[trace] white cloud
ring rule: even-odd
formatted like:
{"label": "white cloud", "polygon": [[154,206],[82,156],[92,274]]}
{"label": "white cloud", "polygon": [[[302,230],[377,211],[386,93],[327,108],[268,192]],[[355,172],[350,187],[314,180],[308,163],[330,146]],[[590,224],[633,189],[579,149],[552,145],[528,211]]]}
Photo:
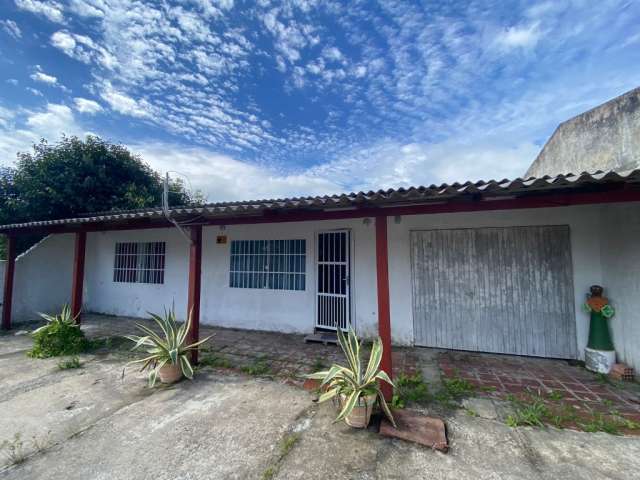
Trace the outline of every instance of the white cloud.
{"label": "white cloud", "polygon": [[43,97],[44,95],[40,90],[30,87],[26,87],[26,90],[34,95],[34,96]]}
{"label": "white cloud", "polygon": [[16,86],[19,84],[18,80],[13,78],[11,78],[6,80],[6,83]]}
{"label": "white cloud", "polygon": [[57,31],[52,34],[51,39],[51,44],[55,47],[61,50],[65,53],[70,56],[74,56],[74,51],[76,46],[76,42],[74,36],[65,31]]}
{"label": "white cloud", "polygon": [[77,97],[74,99],[75,107],[77,111],[91,115],[95,114],[103,110],[100,104],[95,101],[88,99]]}
{"label": "white cloud", "polygon": [[109,105],[114,111],[122,114],[140,118],[151,117],[151,107],[144,101],[137,101],[124,93],[114,88],[111,84],[107,82],[102,86],[101,96]]}
{"label": "white cloud", "polygon": [[33,74],[29,76],[32,80],[50,85],[56,85],[57,83],[57,78],[54,76],[43,73],[45,72],[38,71]]}
{"label": "white cloud", "polygon": [[71,0],[70,5],[70,10],[75,13],[83,17],[103,17],[107,7],[106,3],[102,0]]}
{"label": "white cloud", "polygon": [[49,19],[50,21],[60,23],[64,22],[63,9],[61,4],[56,1],[46,0],[48,1],[40,0],[14,0],[17,7],[23,10],[42,15]]}
{"label": "white cloud", "polygon": [[5,32],[9,35],[15,39],[19,39],[23,36],[21,30],[15,22],[11,20],[0,20],[0,25]]}
{"label": "white cloud", "polygon": [[11,165],[16,157],[16,153],[30,150],[32,144],[36,143],[43,138],[51,142],[57,141],[62,134],[84,136],[86,132],[76,121],[70,108],[61,104],[47,104],[44,109],[34,110],[13,109],[9,112],[0,106],[0,165]]}
{"label": "white cloud", "polygon": [[201,148],[190,148],[174,144],[158,143],[129,144],[130,149],[135,153],[139,153],[153,168],[161,172],[176,171],[186,175],[193,187],[204,192],[207,196],[208,201],[246,200],[307,195],[323,195],[329,192],[339,192],[342,188],[330,179],[317,176],[308,172],[285,174],[249,163],[245,162]]}
{"label": "white cloud", "polygon": [[458,138],[435,144],[383,142],[368,148],[358,150],[346,156],[311,169],[307,174],[318,178],[329,179],[341,186],[343,190],[376,190],[380,188],[391,188],[458,182],[508,178],[515,178],[522,175],[539,150],[539,146],[526,142],[513,146],[507,143],[478,140],[470,142],[463,138]]}
{"label": "white cloud", "polygon": [[524,49],[535,47],[541,37],[541,33],[538,22],[535,22],[527,26],[516,26],[510,27],[500,32],[496,38],[496,43],[501,47],[508,50],[517,48]]}
{"label": "white cloud", "polygon": [[326,59],[338,62],[342,61],[344,57],[340,50],[336,47],[327,47],[323,49],[323,55]]}

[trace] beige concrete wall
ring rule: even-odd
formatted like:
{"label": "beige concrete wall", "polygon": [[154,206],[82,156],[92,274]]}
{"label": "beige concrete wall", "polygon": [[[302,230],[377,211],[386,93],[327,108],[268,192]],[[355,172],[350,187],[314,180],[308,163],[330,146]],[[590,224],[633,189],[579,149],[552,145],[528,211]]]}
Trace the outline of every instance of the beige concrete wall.
{"label": "beige concrete wall", "polygon": [[612,170],[623,171],[640,168],[640,87],[561,124],[548,141],[534,162],[525,175],[539,177],[546,175],[551,175]]}

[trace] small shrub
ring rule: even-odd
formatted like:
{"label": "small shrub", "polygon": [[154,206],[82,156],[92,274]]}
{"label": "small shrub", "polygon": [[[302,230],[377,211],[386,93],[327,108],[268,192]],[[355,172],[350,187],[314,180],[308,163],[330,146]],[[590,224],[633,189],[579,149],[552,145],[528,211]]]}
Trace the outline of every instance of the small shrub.
{"label": "small shrub", "polygon": [[75,324],[75,319],[72,315],[69,306],[65,305],[61,313],[55,316],[51,316],[41,313],[41,317],[47,321],[47,324],[31,333],[34,340],[34,347],[28,352],[28,356],[35,358],[44,358],[68,355],[75,355],[80,353],[87,347],[87,341],[82,331],[79,326]]}
{"label": "small shrub", "polygon": [[73,369],[81,368],[82,366],[81,362],[77,356],[74,356],[68,359],[64,360],[63,360],[58,363],[58,367],[60,370]]}

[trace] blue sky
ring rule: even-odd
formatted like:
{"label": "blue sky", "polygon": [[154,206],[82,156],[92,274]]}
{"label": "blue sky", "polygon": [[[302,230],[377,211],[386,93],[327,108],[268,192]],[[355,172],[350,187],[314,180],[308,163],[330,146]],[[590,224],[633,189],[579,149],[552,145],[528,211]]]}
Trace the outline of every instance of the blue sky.
{"label": "blue sky", "polygon": [[447,182],[521,176],[559,122],[640,85],[640,2],[628,0],[543,1],[379,2],[191,0],[146,2],[134,0],[5,0],[0,3],[0,166],[14,163],[16,151],[24,150],[40,136],[54,142],[62,133],[82,135],[90,132],[126,145],[160,171],[181,171],[212,200],[328,193]]}

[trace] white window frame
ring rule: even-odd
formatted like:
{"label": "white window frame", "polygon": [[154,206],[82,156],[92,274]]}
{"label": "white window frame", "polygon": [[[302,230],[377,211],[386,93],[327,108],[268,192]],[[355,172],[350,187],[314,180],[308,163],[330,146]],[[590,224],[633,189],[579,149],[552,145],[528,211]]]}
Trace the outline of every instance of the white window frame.
{"label": "white window frame", "polygon": [[[295,238],[283,239],[255,240],[251,239],[231,241],[229,275],[229,287],[234,288],[297,291],[305,291],[307,287],[306,271],[307,239]],[[294,242],[292,250],[290,242]],[[289,267],[293,264],[293,268]]]}
{"label": "white window frame", "polygon": [[113,277],[113,283],[132,283],[155,284],[164,284],[164,280],[166,259],[166,242],[116,242],[115,247]]}

